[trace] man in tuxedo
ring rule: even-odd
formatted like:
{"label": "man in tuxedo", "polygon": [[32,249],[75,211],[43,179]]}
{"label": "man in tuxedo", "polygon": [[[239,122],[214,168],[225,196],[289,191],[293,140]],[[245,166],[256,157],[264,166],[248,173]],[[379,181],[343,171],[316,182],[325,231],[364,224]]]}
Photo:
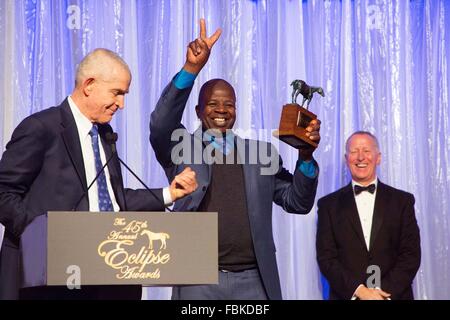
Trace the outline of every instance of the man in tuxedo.
{"label": "man in tuxedo", "polygon": [[414,299],[411,285],[420,265],[421,255],[419,229],[415,218],[414,205],[415,200],[412,194],[394,188],[383,183],[377,179],[376,170],[382,159],[377,138],[369,132],[359,131],[352,134],[347,140],[345,157],[353,181],[343,188],[318,200],[318,224],[316,241],[317,259],[321,271],[330,284],[330,299],[359,299],[363,300],[406,299]]}
{"label": "man in tuxedo", "polygon": [[[193,134],[189,133],[180,122],[195,79],[207,61],[212,47],[220,35],[220,28],[210,37],[206,36],[205,20],[200,20],[200,37],[189,43],[184,66],[164,90],[151,117],[150,126],[150,140],[158,160],[164,169],[169,180],[188,165],[195,171],[199,187],[195,192],[175,203],[175,209],[181,211],[197,211],[218,212],[219,272],[219,285],[201,285],[177,286],[173,288],[172,299],[282,299],[272,228],[272,201],[281,206],[286,212],[301,214],[307,214],[313,206],[317,186],[318,166],[312,157],[313,149],[304,150],[300,155],[293,175],[283,168],[281,159],[273,146],[266,142],[243,139],[231,131],[236,118],[236,98],[234,88],[224,79],[214,79],[205,83],[200,90],[196,112],[202,124]],[[264,172],[267,168],[260,158],[253,162],[249,160],[259,152],[251,146],[258,146],[258,150],[270,150],[271,162],[278,165],[272,173]],[[307,129],[312,140],[319,142],[320,121],[314,119]],[[184,137],[180,143],[175,136]]]}
{"label": "man in tuxedo", "polygon": [[[124,97],[128,92],[131,79],[131,73],[126,63],[115,53],[106,49],[96,49],[82,60],[76,72],[75,88],[71,95],[64,100],[61,105],[33,114],[22,121],[14,131],[0,162],[0,221],[6,228],[0,256],[0,299],[18,299],[20,280],[20,259],[19,244],[21,234],[34,218],[49,211],[65,211],[69,210],[86,211],[163,211],[165,206],[195,190],[196,186],[195,173],[188,168],[175,177],[168,188],[152,190],[153,195],[147,190],[133,190],[124,188],[118,158],[113,155],[112,145],[107,142],[106,135],[112,132],[109,123],[116,111],[124,108]],[[65,287],[43,287],[29,288],[21,290],[21,298],[44,299],[76,298],[83,299],[141,299],[141,286],[83,286],[78,290],[70,290]],[[112,157],[103,172],[101,166]],[[88,186],[94,179],[100,173],[94,184],[88,190]]]}

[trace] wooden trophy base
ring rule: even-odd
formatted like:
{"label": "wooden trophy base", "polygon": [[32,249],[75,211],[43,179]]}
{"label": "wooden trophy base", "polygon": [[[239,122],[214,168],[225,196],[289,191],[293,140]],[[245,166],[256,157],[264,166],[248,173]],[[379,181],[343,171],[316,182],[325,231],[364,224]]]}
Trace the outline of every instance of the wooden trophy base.
{"label": "wooden trophy base", "polygon": [[311,146],[315,148],[319,145],[306,136],[306,128],[311,121],[317,118],[315,114],[297,104],[285,104],[283,108],[280,121],[279,130],[276,130],[273,135],[282,141],[297,149],[299,149]]}

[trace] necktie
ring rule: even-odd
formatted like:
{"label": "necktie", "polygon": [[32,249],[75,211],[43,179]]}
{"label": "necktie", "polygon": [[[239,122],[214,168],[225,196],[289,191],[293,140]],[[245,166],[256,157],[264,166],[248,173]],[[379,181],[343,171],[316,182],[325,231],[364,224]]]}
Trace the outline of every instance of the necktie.
{"label": "necktie", "polygon": [[365,187],[357,185],[354,186],[354,190],[356,195],[360,194],[361,192],[366,191],[370,192],[372,194],[374,193],[376,188],[375,184],[372,184]]}
{"label": "necktie", "polygon": [[[97,180],[98,191],[99,209],[101,211],[113,211],[113,208],[110,196],[107,188],[106,177],[104,171],[102,171]],[[96,173],[98,174],[101,170],[103,165],[102,164],[100,155],[98,135],[98,129],[97,125],[94,125],[89,133],[91,137],[95,160]]]}

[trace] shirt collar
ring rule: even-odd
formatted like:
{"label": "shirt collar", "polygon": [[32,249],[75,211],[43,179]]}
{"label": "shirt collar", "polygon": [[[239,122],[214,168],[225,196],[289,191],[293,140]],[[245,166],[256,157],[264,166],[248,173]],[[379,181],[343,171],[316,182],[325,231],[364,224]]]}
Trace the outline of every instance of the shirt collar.
{"label": "shirt collar", "polygon": [[90,130],[92,129],[93,123],[83,114],[82,113],[71,97],[70,95],[68,98],[68,102],[71,110],[74,117],[77,128],[79,133],[81,137],[85,137],[89,135]]}
{"label": "shirt collar", "polygon": [[[376,188],[378,183],[378,179],[376,176],[375,179],[366,185],[375,184]],[[362,184],[357,182],[352,179],[352,187],[354,188],[355,185],[361,186],[365,186],[363,185]]]}
{"label": "shirt collar", "polygon": [[[203,140],[209,143],[212,143],[215,148],[221,148],[222,145],[223,147],[223,136],[221,135],[216,135],[209,133],[212,132],[208,130],[203,132],[204,136]],[[227,130],[225,136],[225,147],[228,152],[228,149],[234,148],[234,140],[235,136],[232,130]]]}
{"label": "shirt collar", "polygon": [[227,130],[225,136],[225,144],[224,141],[223,137],[220,133],[220,135],[211,134],[207,131],[203,132],[204,136],[203,139],[206,143],[210,143],[213,147],[221,152],[226,155],[227,155],[234,150],[234,134],[231,130]]}

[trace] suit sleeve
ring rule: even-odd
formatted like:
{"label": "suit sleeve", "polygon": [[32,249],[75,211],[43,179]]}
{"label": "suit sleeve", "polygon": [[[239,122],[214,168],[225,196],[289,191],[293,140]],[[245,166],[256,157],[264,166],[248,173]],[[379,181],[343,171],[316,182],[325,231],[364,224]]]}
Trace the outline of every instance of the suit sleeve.
{"label": "suit sleeve", "polygon": [[172,141],[172,135],[176,129],[182,129],[181,133],[187,132],[181,122],[183,113],[192,88],[180,89],[176,88],[172,80],[166,87],[158,101],[154,111],[152,112],[150,120],[150,142],[155,152],[157,160],[166,169],[174,165],[171,158],[172,147],[179,141]]}
{"label": "suit sleeve", "polygon": [[20,236],[27,224],[26,206],[24,199],[30,187],[41,170],[45,155],[46,149],[46,131],[43,124],[38,120],[32,117],[28,117],[20,123],[13,133],[10,141],[7,145],[0,162],[0,221],[10,233],[17,237]]}
{"label": "suit sleeve", "polygon": [[420,240],[420,231],[415,216],[414,206],[415,200],[413,195],[408,194],[405,201],[402,214],[401,237],[398,252],[398,257],[395,265],[381,280],[381,285],[383,290],[391,294],[391,298],[394,300],[401,295],[405,290],[409,289],[420,266],[421,257]]}
{"label": "suit sleeve", "polygon": [[365,283],[365,279],[360,279],[356,277],[341,264],[338,258],[339,254],[334,235],[330,209],[331,209],[331,204],[325,204],[321,198],[318,202],[318,224],[316,238],[316,249],[317,259],[320,270],[328,281],[332,289],[343,299],[351,299],[356,289],[360,284]]}
{"label": "suit sleeve", "polygon": [[132,211],[164,211],[165,209],[164,200],[162,192],[162,189],[151,189],[152,193],[145,189],[134,190],[130,189],[125,189],[125,194],[127,206],[127,210]]}
{"label": "suit sleeve", "polygon": [[[318,179],[318,175],[314,178],[310,178],[304,175],[299,169],[299,162],[296,163],[296,168],[293,175],[283,167],[282,159],[279,156],[279,170],[275,177],[275,183],[274,202],[282,207],[287,212],[301,214],[307,214],[313,207],[317,189]],[[318,171],[318,164],[314,161],[315,165]]]}

